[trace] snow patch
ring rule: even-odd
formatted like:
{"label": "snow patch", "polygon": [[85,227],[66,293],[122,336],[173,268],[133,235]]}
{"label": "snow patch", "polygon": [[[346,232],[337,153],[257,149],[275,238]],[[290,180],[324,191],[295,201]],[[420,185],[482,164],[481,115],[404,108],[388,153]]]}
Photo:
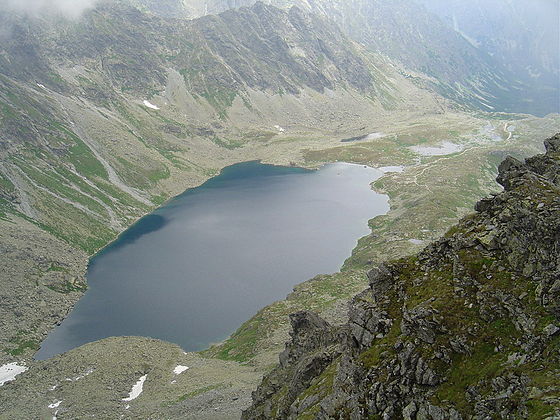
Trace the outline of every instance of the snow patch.
{"label": "snow patch", "polygon": [[404,166],[384,166],[386,167],[381,167],[377,169],[384,173],[401,173],[405,170]]}
{"label": "snow patch", "polygon": [[425,242],[423,240],[415,239],[409,239],[409,242],[415,245],[421,245]]}
{"label": "snow patch", "polygon": [[62,402],[62,400],[60,400],[53,403],[48,406],[50,409],[54,409],[59,407]]}
{"label": "snow patch", "polygon": [[285,132],[285,129],[282,127],[278,125],[275,125],[274,127],[277,131],[281,133]]}
{"label": "snow patch", "polygon": [[381,132],[374,132],[376,133],[371,133],[366,136],[365,139],[366,140],[371,140],[378,139],[386,136],[385,135],[385,134]]}
{"label": "snow patch", "polygon": [[139,396],[140,396],[143,391],[143,385],[147,378],[147,375],[143,375],[137,382],[132,388],[132,389],[127,398],[123,398],[122,401],[131,401],[135,399]]}
{"label": "snow patch", "polygon": [[37,86],[45,90],[47,90],[47,89],[43,84],[37,83]]}
{"label": "snow patch", "polygon": [[0,367],[0,386],[2,386],[6,383],[15,380],[16,376],[28,370],[27,366],[20,366],[16,363],[10,363]]}
{"label": "snow patch", "polygon": [[414,146],[410,148],[414,152],[423,156],[436,156],[447,155],[459,152],[463,150],[463,146],[447,141],[443,141],[440,145],[431,147],[425,146]]}
{"label": "snow patch", "polygon": [[148,100],[144,100],[143,102],[144,106],[148,107],[148,108],[156,110],[160,110],[161,109],[157,106],[151,103]]}
{"label": "snow patch", "polygon": [[173,371],[176,375],[178,375],[189,369],[189,367],[180,365],[179,365],[175,367]]}
{"label": "snow patch", "polygon": [[73,378],[66,378],[66,381],[73,382],[79,381],[80,380],[86,377],[95,371],[94,370],[93,368],[90,368],[83,374]]}

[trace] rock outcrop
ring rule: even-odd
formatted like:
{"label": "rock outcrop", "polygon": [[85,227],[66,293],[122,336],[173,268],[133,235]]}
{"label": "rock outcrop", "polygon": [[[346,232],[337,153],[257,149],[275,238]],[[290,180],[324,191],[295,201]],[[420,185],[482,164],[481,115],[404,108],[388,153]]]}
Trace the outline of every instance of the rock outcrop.
{"label": "rock outcrop", "polygon": [[287,418],[394,419],[420,419],[559,418],[560,407],[560,134],[545,141],[546,153],[522,162],[510,157],[501,164],[497,181],[505,187],[503,192],[482,200],[476,206],[476,213],[465,218],[442,238],[415,256],[383,264],[369,272],[370,287],[354,298],[349,306],[349,323],[337,327],[329,325],[311,312],[292,315],[293,335],[280,359],[280,365],[267,376],[253,395],[253,404],[244,414],[243,419]]}

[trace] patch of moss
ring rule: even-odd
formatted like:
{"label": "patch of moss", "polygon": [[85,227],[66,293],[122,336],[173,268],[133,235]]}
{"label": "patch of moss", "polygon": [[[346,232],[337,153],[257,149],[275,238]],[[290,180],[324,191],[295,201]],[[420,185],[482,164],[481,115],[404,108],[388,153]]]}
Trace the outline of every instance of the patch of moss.
{"label": "patch of moss", "polygon": [[360,354],[358,359],[362,364],[365,367],[369,369],[379,367],[384,359],[394,355],[394,345],[400,333],[400,320],[396,320],[393,324],[389,333],[380,339],[376,339],[371,347],[367,350]]}
{"label": "patch of moss", "polygon": [[86,177],[99,177],[108,180],[108,174],[105,168],[95,156],[89,147],[72,131],[60,123],[53,122],[52,127],[65,134],[73,143],[70,147],[67,153],[67,157],[70,162],[74,164],[76,170]]}
{"label": "patch of moss", "polygon": [[224,385],[222,384],[215,384],[217,385],[212,385],[197,389],[181,396],[178,398],[176,402],[178,403],[205,393],[214,390],[219,389],[224,387]]}
{"label": "patch of moss", "polygon": [[28,351],[36,351],[41,347],[38,341],[32,338],[28,338],[31,332],[22,330],[17,332],[16,336],[12,337],[9,341],[11,347],[4,348],[4,352],[12,356],[18,356],[22,355]]}
{"label": "patch of moss", "polygon": [[66,281],[56,285],[51,285],[47,286],[49,289],[62,294],[69,294],[75,292],[79,292],[84,293],[87,289],[87,285],[83,283],[77,283],[79,282],[74,283],[69,281]]}

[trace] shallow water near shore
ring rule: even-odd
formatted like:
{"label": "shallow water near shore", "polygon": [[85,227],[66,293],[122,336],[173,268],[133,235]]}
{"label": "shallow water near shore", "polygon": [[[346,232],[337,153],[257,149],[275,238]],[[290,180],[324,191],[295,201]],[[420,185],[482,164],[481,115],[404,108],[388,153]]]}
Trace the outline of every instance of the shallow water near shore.
{"label": "shallow water near shore", "polygon": [[225,168],[222,173],[199,187],[187,191],[133,225],[114,242],[91,259],[88,271],[88,290],[67,318],[49,334],[35,357],[42,360],[89,342],[112,336],[146,336],[178,343],[185,351],[198,351],[226,338],[261,308],[286,296],[295,285],[322,273],[336,272],[351,252],[360,237],[369,233],[368,220],[389,210],[388,198],[371,190],[370,183],[383,175],[382,171],[359,165],[340,163],[326,165],[316,171],[246,162]]}

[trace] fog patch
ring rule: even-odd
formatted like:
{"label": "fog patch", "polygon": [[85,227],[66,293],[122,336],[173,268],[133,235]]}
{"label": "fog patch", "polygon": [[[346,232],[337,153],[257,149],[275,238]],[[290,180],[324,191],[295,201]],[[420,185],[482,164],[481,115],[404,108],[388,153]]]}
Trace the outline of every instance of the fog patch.
{"label": "fog patch", "polygon": [[48,14],[57,13],[69,18],[77,18],[85,11],[95,6],[95,5],[100,0],[2,0],[0,3],[0,10],[14,11],[25,14],[34,16],[42,14]]}

